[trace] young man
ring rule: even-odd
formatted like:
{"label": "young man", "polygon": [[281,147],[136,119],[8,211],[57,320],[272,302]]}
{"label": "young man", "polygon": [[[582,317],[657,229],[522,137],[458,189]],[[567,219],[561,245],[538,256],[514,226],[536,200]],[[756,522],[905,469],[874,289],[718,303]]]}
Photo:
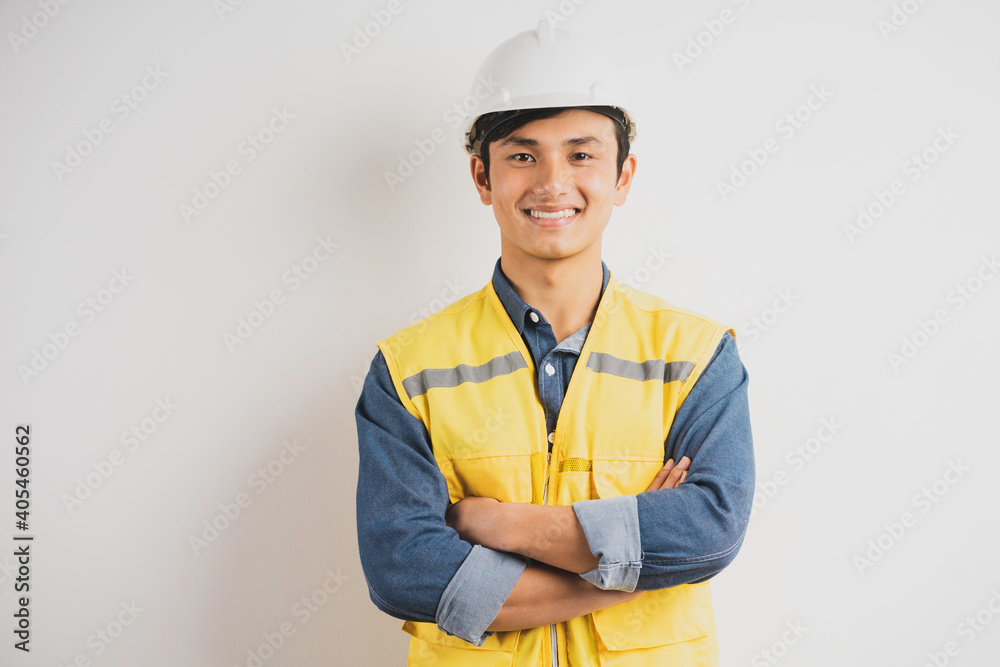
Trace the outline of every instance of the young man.
{"label": "young man", "polygon": [[486,286],[380,342],[356,410],[361,458],[357,497],[359,549],[372,600],[383,611],[406,621],[402,628],[411,635],[408,665],[623,665],[718,665],[718,654],[709,580],[732,561],[743,542],[753,496],[754,464],[747,398],[748,375],[738,357],[732,328],[620,283],[601,260],[602,237],[614,206],[625,204],[637,164],[629,150],[635,127],[619,82],[607,61],[582,36],[544,24],[504,42],[484,61],[480,75],[496,75],[503,87],[468,128],[467,141],[473,179],[483,204],[491,205],[501,233],[501,255]]}

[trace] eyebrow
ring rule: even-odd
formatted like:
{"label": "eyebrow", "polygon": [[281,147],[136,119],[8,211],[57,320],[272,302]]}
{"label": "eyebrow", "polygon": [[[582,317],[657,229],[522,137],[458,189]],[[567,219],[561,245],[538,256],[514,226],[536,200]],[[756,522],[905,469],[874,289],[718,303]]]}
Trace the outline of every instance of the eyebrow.
{"label": "eyebrow", "polygon": [[[509,145],[532,147],[538,147],[539,143],[537,140],[525,137],[515,134],[503,140],[499,145],[500,149]],[[563,142],[563,146],[573,146],[589,144],[604,145],[602,141],[591,135],[570,138]]]}

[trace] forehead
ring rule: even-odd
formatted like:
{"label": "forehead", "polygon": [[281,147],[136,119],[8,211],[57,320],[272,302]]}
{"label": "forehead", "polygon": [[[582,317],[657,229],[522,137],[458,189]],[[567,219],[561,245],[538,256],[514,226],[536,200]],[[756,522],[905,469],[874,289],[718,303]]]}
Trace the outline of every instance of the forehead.
{"label": "forehead", "polygon": [[[540,142],[578,135],[590,135],[605,141],[614,141],[614,121],[606,115],[585,109],[572,109],[563,112],[556,116],[532,121],[521,126],[505,139],[509,140],[514,137],[521,137],[534,139]],[[499,144],[506,143],[502,139]]]}

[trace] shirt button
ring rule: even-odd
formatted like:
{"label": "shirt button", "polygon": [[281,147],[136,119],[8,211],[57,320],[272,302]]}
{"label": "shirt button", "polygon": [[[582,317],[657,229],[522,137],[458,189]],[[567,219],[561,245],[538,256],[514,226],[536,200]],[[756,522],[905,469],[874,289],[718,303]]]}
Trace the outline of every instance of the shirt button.
{"label": "shirt button", "polygon": [[550,376],[554,374],[555,373],[555,369],[552,365],[551,363],[546,363],[545,368],[545,372]]}
{"label": "shirt button", "polygon": [[549,443],[553,443],[554,441],[554,432],[550,432],[548,435],[548,441]]}
{"label": "shirt button", "polygon": [[539,321],[539,317],[536,312],[532,311],[530,311],[529,316],[532,321],[536,323]]}

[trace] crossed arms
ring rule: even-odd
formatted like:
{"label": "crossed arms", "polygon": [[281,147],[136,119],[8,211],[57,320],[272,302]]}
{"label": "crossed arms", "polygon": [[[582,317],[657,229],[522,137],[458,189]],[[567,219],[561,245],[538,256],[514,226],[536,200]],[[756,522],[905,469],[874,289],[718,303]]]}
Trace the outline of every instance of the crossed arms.
{"label": "crossed arms", "polygon": [[[519,554],[540,563],[527,566],[487,631],[498,631],[524,629],[565,621],[637,597],[642,591],[631,592],[601,589],[577,575],[599,568],[599,558],[592,553],[587,537],[572,507],[501,502],[490,498],[468,497],[448,507],[445,521],[466,541],[496,550]],[[672,459],[660,470],[646,491],[676,488],[686,477],[690,459],[684,457],[675,467]]]}
{"label": "crossed arms", "polygon": [[[405,620],[437,623],[441,629],[480,645],[485,632],[538,626],[571,618],[633,598],[637,592],[708,580],[731,562],[741,545],[749,516],[754,484],[754,463],[746,392],[748,379],[736,351],[735,341],[727,334],[675,417],[665,449],[675,460],[691,459],[688,470],[681,463],[664,475],[679,470],[687,476],[664,477],[659,487],[637,495],[579,502],[569,506],[527,506],[479,498],[466,499],[450,507],[447,486],[434,458],[426,428],[400,404],[380,351],[375,356],[356,410],[360,451],[357,502],[359,550],[372,601],[384,612]],[[550,527],[552,540],[537,540],[536,527]]]}

